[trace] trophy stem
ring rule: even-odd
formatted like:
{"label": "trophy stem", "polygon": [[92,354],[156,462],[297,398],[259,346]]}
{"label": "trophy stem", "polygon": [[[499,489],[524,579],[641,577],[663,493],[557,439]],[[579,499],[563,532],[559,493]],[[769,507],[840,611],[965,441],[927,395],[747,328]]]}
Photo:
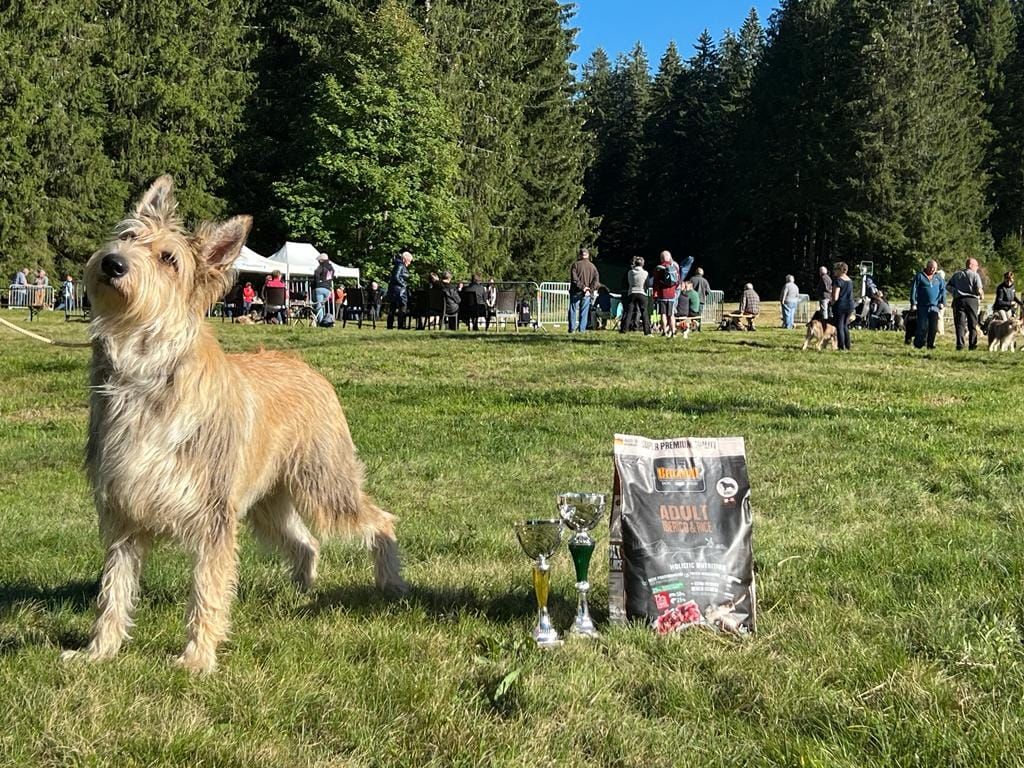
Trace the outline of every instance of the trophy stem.
{"label": "trophy stem", "polygon": [[578,594],[578,601],[576,617],[570,632],[571,636],[594,638],[599,636],[589,611],[588,594],[590,587],[588,576],[590,562],[595,546],[593,539],[583,532],[572,539],[569,544],[569,549],[575,566],[577,581],[576,586]]}
{"label": "trophy stem", "polygon": [[534,566],[533,575],[533,581],[538,607],[538,620],[533,632],[533,637],[539,647],[553,647],[561,644],[558,633],[551,621],[547,606],[550,584],[550,566],[544,556],[540,556]]}

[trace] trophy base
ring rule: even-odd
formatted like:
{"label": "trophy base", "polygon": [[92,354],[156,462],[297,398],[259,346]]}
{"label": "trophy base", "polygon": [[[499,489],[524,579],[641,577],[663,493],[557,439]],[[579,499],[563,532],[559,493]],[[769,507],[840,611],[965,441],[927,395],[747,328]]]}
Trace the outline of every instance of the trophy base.
{"label": "trophy base", "polygon": [[600,637],[600,634],[593,625],[587,626],[586,625],[582,626],[574,625],[567,635],[571,638],[592,639],[596,639]]}
{"label": "trophy base", "polygon": [[532,634],[538,648],[551,648],[563,646],[563,642],[555,629],[542,629],[538,628]]}

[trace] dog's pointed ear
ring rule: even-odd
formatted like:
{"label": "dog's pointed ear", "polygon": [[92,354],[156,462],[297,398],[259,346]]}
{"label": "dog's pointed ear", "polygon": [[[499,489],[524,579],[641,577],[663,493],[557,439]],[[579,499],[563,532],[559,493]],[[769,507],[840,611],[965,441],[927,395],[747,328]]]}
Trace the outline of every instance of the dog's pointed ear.
{"label": "dog's pointed ear", "polygon": [[206,233],[200,246],[200,254],[204,261],[213,269],[225,269],[231,266],[237,258],[246,240],[252,225],[252,217],[247,215],[239,215],[215,225]]}
{"label": "dog's pointed ear", "polygon": [[171,175],[165,174],[156,179],[139,200],[136,206],[136,216],[153,219],[160,222],[167,222],[174,218],[176,211],[177,204],[174,192],[174,183]]}

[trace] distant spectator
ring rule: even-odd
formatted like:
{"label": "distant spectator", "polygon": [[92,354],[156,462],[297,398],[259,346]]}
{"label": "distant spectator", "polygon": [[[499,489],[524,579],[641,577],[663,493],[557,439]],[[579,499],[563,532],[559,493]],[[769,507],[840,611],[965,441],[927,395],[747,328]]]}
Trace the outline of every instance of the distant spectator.
{"label": "distant spectator", "polygon": [[[284,289],[284,300],[286,305],[288,301],[288,287],[281,278],[281,272],[277,270],[273,270],[270,277],[264,282],[264,302],[267,301],[266,289],[271,288],[279,288]],[[282,324],[286,322],[286,306],[279,309],[274,310],[274,315],[272,320]]]}
{"label": "distant spectator", "polygon": [[701,313],[702,304],[700,296],[694,287],[692,281],[684,281],[682,285],[682,289],[680,297],[680,302],[685,302],[685,312],[681,313],[683,326],[683,337],[688,338],[690,331],[697,327]]}
{"label": "distant spectator", "polygon": [[458,324],[458,313],[461,300],[457,287],[451,283],[452,273],[445,271],[441,278],[440,284],[444,302],[444,311],[447,318],[447,325],[449,330],[457,330]]}
{"label": "distant spectator", "polygon": [[644,259],[638,256],[633,258],[631,269],[627,272],[624,298],[626,305],[623,318],[620,324],[620,334],[634,328],[634,323],[641,322],[645,337],[651,335],[650,317],[647,308],[646,286],[648,274],[644,267]]}
{"label": "distant spectator", "polygon": [[978,272],[979,262],[973,258],[968,258],[964,268],[955,272],[946,285],[951,295],[956,336],[956,349],[959,351],[964,349],[975,350],[978,344],[978,328],[980,304],[984,297],[982,282]]}
{"label": "distant spectator", "polygon": [[697,268],[695,276],[690,281],[694,290],[696,290],[700,298],[700,303],[702,307],[706,305],[711,291],[710,285],[708,281],[705,277],[703,268]]}
{"label": "distant spectator", "polygon": [[1004,280],[997,286],[993,308],[993,312],[1005,311],[1011,314],[1015,313],[1016,305],[1021,304],[1021,300],[1016,296],[1014,274],[1011,270],[1004,274]]}
{"label": "distant spectator", "polygon": [[752,331],[756,330],[755,321],[759,314],[760,306],[760,300],[759,296],[754,289],[751,283],[747,283],[744,287],[739,307],[739,313],[745,316],[747,325],[747,329]]}
{"label": "distant spectator", "polygon": [[599,274],[597,268],[591,263],[589,250],[584,248],[579,251],[578,257],[570,269],[568,328],[569,333],[585,333],[589,322],[591,300],[595,298],[599,283]]}
{"label": "distant spectator", "polygon": [[61,286],[59,300],[55,308],[57,310],[63,310],[67,312],[73,309],[74,301],[74,283],[71,275],[67,274]]}
{"label": "distant spectator", "polygon": [[36,276],[35,283],[35,287],[49,287],[49,280],[46,271],[42,269],[39,269]]}
{"label": "distant spectator", "polygon": [[468,285],[460,289],[460,296],[464,296],[470,300],[465,303],[464,311],[466,312],[465,319],[468,327],[474,331],[479,331],[479,319],[486,317],[486,288],[480,281],[479,275],[473,274]]}
{"label": "distant spectator", "polygon": [[346,288],[345,283],[341,282],[335,287],[334,292],[335,318],[339,320],[343,319],[344,315],[346,299]]}
{"label": "distant spectator", "polygon": [[408,310],[409,292],[408,293],[409,267],[413,259],[412,254],[408,251],[404,251],[394,258],[388,289],[389,310],[387,320],[387,328],[392,329],[395,325],[396,317],[398,329],[405,329]]}
{"label": "distant spectator", "polygon": [[368,305],[371,318],[375,321],[381,319],[382,295],[380,284],[376,281],[372,280],[366,297],[366,301]]}
{"label": "distant spectator", "polygon": [[799,299],[799,290],[793,275],[787,275],[786,280],[780,296],[780,300],[782,317],[782,327],[786,329],[792,329],[794,326],[795,317]]}
{"label": "distant spectator", "polygon": [[837,349],[843,351],[849,351],[851,347],[849,329],[850,316],[854,309],[853,298],[853,284],[848,274],[848,265],[844,262],[840,262],[835,265],[833,276],[832,306],[834,314],[833,318],[836,331]]}
{"label": "distant spectator", "polygon": [[927,349],[934,349],[936,336],[945,300],[946,287],[944,279],[940,277],[937,264],[934,260],[929,260],[922,271],[918,272],[913,281],[911,288],[911,302],[916,308],[916,319],[914,345],[919,350],[927,345]]}
{"label": "distant spectator", "polygon": [[242,290],[243,315],[248,315],[256,298],[256,293],[251,282],[246,282]]}
{"label": "distant spectator", "polygon": [[485,330],[488,330],[492,319],[497,317],[496,309],[497,295],[497,291],[494,278],[492,276],[485,287],[484,297],[485,309]]}
{"label": "distant spectator", "polygon": [[832,280],[828,273],[828,269],[822,265],[819,270],[819,276],[815,286],[815,295],[819,304],[819,310],[822,314],[822,319],[827,320],[830,316],[830,308],[832,289]]}
{"label": "distant spectator", "polygon": [[13,281],[13,285],[18,286],[23,286],[27,285],[27,280],[28,268],[23,268],[25,269],[20,269],[15,273]]}
{"label": "distant spectator", "polygon": [[679,268],[672,258],[671,253],[667,250],[661,252],[659,264],[654,268],[654,297],[661,325],[661,334],[670,338],[675,335],[674,319],[676,300],[680,276]]}
{"label": "distant spectator", "polygon": [[334,268],[326,253],[319,253],[318,264],[313,277],[315,289],[315,310],[317,323],[320,324],[328,310],[327,306],[332,295],[333,290]]}
{"label": "distant spectator", "polygon": [[884,292],[880,290],[876,290],[870,306],[869,325],[869,329],[889,329],[892,319],[892,311],[891,306],[886,299]]}

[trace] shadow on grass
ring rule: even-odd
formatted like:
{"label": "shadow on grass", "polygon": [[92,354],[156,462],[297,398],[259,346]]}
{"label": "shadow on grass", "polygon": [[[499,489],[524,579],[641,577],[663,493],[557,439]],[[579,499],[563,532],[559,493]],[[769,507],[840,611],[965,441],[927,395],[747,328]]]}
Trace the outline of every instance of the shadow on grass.
{"label": "shadow on grass", "polygon": [[50,612],[66,608],[82,610],[92,607],[98,594],[98,581],[94,579],[73,581],[56,587],[42,587],[22,582],[7,584],[0,584],[0,613],[5,613],[18,603],[29,603],[38,605]]}
{"label": "shadow on grass", "polygon": [[[299,609],[299,615],[315,616],[326,612],[340,610],[367,616],[376,616],[418,608],[437,621],[450,621],[466,615],[483,617],[490,621],[501,623],[528,621],[534,617],[537,610],[532,591],[527,588],[484,596],[469,588],[440,588],[413,586],[408,594],[401,598],[391,598],[370,585],[349,585],[331,589],[316,595],[311,603]],[[552,594],[549,604],[550,611],[557,620],[571,619],[575,612],[575,603]],[[595,620],[602,620],[605,612],[592,609]]]}

